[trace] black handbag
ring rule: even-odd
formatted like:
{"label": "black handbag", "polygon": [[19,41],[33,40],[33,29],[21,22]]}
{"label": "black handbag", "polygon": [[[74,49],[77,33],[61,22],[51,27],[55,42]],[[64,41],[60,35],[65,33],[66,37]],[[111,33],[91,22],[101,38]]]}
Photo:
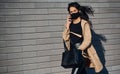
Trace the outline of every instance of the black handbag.
{"label": "black handbag", "polygon": [[61,66],[65,68],[70,68],[79,67],[83,67],[85,64],[85,59],[82,54],[82,51],[78,49],[73,45],[72,44],[73,48],[69,50],[68,50],[65,44],[64,39],[63,42],[65,51],[62,53],[62,57]]}

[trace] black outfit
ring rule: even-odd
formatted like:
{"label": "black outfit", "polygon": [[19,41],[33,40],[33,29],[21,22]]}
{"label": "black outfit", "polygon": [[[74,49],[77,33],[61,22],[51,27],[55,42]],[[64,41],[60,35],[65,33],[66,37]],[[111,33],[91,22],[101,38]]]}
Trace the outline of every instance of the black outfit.
{"label": "black outfit", "polygon": [[[74,32],[78,34],[82,35],[82,31],[81,22],[75,24],[73,23],[71,23],[70,26],[70,31]],[[80,38],[77,36],[71,33],[70,34],[70,38],[73,44],[78,43],[83,41],[83,37],[81,38]]]}
{"label": "black outfit", "polygon": [[[75,24],[73,23],[70,24],[70,31],[74,32],[78,34],[82,35],[82,32],[81,21],[80,22]],[[71,44],[82,43],[83,39],[83,38],[84,37],[80,38],[75,35],[71,33],[70,34],[70,41],[73,43]],[[85,65],[82,69],[81,71],[81,68],[73,68],[71,74],[88,74],[87,73],[85,69]],[[70,45],[72,49],[74,46]],[[75,72],[76,72],[77,73],[75,73]]]}

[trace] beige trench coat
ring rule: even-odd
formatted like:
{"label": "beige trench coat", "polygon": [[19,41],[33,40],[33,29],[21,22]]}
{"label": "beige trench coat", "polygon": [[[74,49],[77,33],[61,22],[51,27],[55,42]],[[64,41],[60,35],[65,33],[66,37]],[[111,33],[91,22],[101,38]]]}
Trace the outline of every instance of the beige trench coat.
{"label": "beige trench coat", "polygon": [[[97,54],[95,49],[91,43],[91,37],[92,39],[90,27],[89,23],[85,20],[82,19],[81,24],[82,28],[83,38],[84,39],[82,43],[79,47],[79,49],[84,50],[87,48],[87,50],[88,56],[91,62],[89,67],[92,68],[94,68],[96,72],[100,72],[103,68],[103,66]],[[71,33],[69,29],[64,28],[63,35],[63,40],[64,40],[66,45],[69,50],[70,50],[70,33]],[[79,34],[78,36],[80,37]]]}

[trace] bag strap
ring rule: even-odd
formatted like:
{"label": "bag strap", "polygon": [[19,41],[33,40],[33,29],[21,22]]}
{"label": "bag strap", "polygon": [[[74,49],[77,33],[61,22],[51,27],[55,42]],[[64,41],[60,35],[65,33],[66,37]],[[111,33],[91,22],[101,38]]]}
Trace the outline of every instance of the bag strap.
{"label": "bag strap", "polygon": [[81,38],[83,36],[74,32],[71,31],[69,32]]}
{"label": "bag strap", "polygon": [[[71,31],[69,32],[81,38],[83,36],[79,34]],[[81,24],[82,24],[82,18],[81,20]],[[81,27],[82,27],[83,26],[81,26]]]}

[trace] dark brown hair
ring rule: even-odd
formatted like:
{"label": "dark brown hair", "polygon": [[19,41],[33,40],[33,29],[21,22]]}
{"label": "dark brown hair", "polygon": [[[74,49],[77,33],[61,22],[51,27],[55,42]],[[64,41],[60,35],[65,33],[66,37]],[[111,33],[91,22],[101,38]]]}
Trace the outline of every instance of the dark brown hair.
{"label": "dark brown hair", "polygon": [[87,21],[91,24],[91,20],[90,22],[88,14],[92,15],[93,17],[94,15],[94,11],[92,7],[90,6],[82,6],[77,2],[72,2],[68,4],[68,9],[67,9],[70,14],[70,7],[74,7],[79,10],[80,10],[83,16],[81,16],[81,18]]}

